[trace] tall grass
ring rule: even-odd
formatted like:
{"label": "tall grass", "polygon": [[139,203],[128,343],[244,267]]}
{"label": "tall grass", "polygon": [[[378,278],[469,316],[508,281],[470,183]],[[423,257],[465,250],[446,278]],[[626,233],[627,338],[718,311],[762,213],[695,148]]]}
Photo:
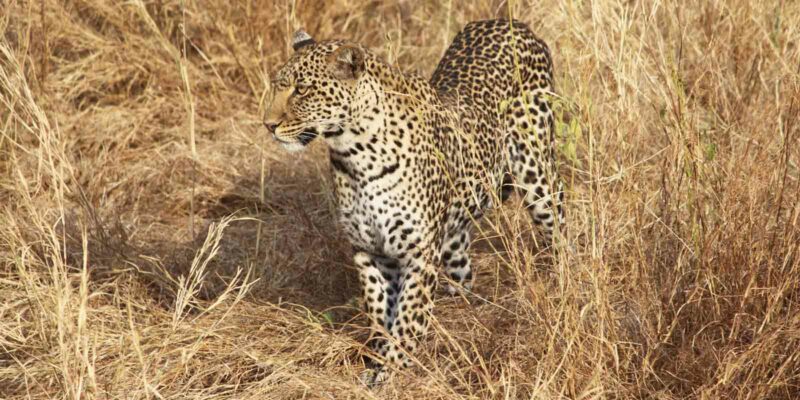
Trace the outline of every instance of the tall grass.
{"label": "tall grass", "polygon": [[[395,3],[356,0],[321,3],[298,1],[8,1],[0,14],[0,298],[0,398],[659,398],[797,398],[800,394],[800,208],[800,128],[800,3],[790,1],[602,2],[556,0],[501,2],[402,1]],[[405,70],[430,74],[448,42],[467,21],[508,15],[509,9],[548,42],[555,58],[561,174],[568,185],[567,249],[553,258],[536,250],[527,215],[515,201],[488,216],[478,229],[472,252],[478,271],[475,296],[437,299],[435,326],[415,367],[373,392],[358,384],[366,323],[354,304],[358,281],[349,261],[350,249],[335,223],[324,147],[318,144],[300,157],[284,155],[259,127],[269,73],[289,56],[289,33],[301,26],[319,38],[344,37],[364,43]]]}

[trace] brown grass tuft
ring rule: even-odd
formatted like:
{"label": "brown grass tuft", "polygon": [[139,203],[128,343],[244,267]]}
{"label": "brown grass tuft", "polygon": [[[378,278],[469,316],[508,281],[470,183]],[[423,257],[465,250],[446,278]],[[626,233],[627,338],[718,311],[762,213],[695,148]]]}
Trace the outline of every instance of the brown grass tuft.
{"label": "brown grass tuft", "polygon": [[282,153],[259,126],[270,71],[287,57],[289,33],[301,25],[318,37],[345,37],[365,43],[404,69],[429,74],[452,37],[467,21],[508,15],[506,1],[335,1],[325,3],[254,1],[7,1],[0,12],[0,335],[0,398],[498,398],[705,398],[792,399],[800,397],[800,126],[800,3],[755,1],[657,2],[511,1],[511,11],[535,30],[553,48],[560,101],[559,137],[565,178],[569,188],[567,241],[572,247],[554,259],[536,253],[527,218],[515,202],[485,219],[472,252],[479,268],[477,297],[437,299],[435,328],[416,367],[372,393],[357,383],[365,324],[352,301],[357,289],[347,243],[335,226],[324,149],[318,144],[299,158]]}

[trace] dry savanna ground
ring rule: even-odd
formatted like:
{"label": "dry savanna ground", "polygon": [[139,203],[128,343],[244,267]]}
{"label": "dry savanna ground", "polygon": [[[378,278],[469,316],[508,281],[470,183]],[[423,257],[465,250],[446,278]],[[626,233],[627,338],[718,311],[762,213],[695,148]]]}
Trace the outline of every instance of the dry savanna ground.
{"label": "dry savanna ground", "polygon": [[[499,399],[618,398],[791,399],[800,397],[800,126],[800,2],[788,0],[629,1],[539,0],[414,1],[170,0],[3,0],[0,13],[0,398],[133,399],[283,399],[308,398]],[[551,46],[556,68],[560,167],[568,192],[568,228],[556,256],[540,251],[519,200],[489,214],[477,230],[472,253],[480,272],[474,296],[437,299],[435,324],[416,365],[374,391],[359,384],[366,324],[354,301],[358,289],[348,244],[335,224],[326,150],[321,142],[302,154],[285,155],[260,125],[270,74],[289,55],[289,34],[301,25],[319,38],[343,37],[364,43],[404,70],[429,76],[450,40],[467,21],[511,15],[528,23]]]}

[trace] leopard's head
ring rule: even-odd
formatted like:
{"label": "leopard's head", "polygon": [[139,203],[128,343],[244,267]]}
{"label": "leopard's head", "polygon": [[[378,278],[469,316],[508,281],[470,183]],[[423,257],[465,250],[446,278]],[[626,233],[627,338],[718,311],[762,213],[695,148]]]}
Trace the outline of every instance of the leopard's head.
{"label": "leopard's head", "polygon": [[319,136],[330,137],[339,135],[351,119],[351,102],[354,97],[358,80],[364,72],[366,51],[359,45],[342,41],[329,41],[317,42],[301,29],[293,35],[293,45],[294,53],[285,64],[278,69],[272,80],[272,95],[265,117],[264,124],[282,146],[291,151],[303,150],[309,143]]}

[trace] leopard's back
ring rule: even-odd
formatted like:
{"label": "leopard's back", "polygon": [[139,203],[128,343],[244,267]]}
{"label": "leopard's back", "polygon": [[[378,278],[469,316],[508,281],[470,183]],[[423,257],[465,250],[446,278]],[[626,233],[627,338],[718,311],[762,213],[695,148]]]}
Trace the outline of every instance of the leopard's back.
{"label": "leopard's back", "polygon": [[496,19],[472,22],[468,24],[458,33],[440,61],[431,78],[430,83],[442,95],[448,97],[457,97],[459,101],[477,105],[495,111],[503,101],[537,89],[553,91],[552,59],[547,45],[533,34],[526,24],[513,20]]}

